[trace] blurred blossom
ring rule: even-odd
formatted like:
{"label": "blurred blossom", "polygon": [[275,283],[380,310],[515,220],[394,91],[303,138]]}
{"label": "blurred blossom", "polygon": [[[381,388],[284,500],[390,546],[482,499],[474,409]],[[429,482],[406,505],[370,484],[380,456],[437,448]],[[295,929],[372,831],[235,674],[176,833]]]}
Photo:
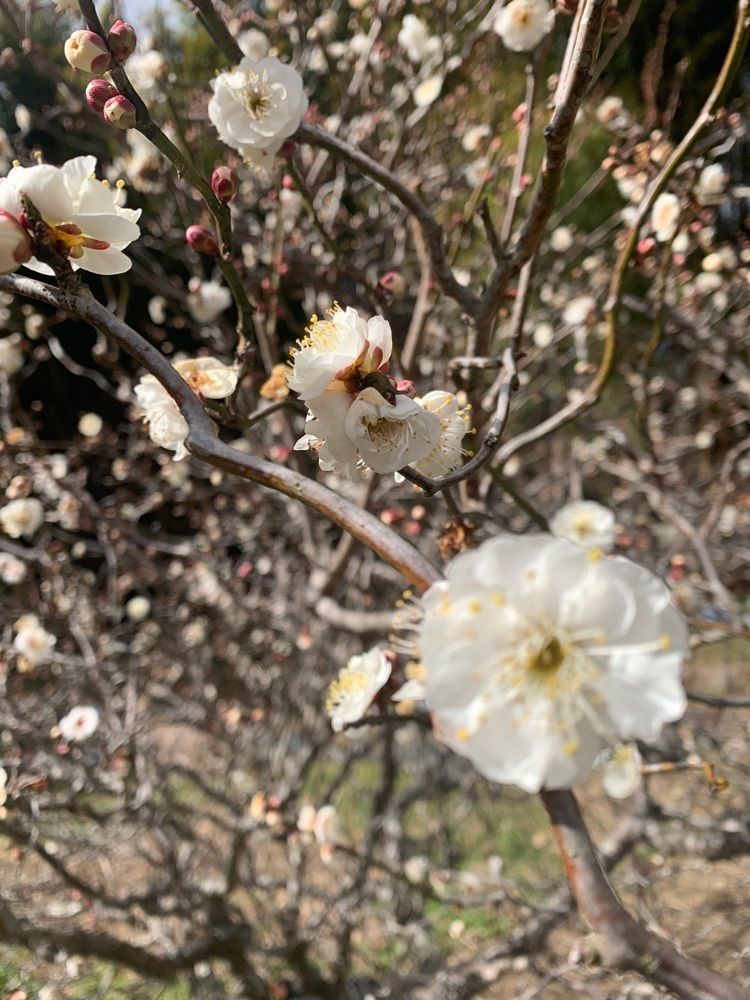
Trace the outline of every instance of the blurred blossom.
{"label": "blurred blossom", "polygon": [[533,334],[533,339],[536,346],[541,349],[548,347],[554,341],[554,330],[550,323],[538,323]]}
{"label": "blurred blossom", "polygon": [[44,509],[40,501],[34,497],[14,499],[0,509],[0,527],[5,534],[14,539],[23,538],[30,539],[40,528],[44,520]]}
{"label": "blurred blossom", "polygon": [[557,253],[565,253],[573,246],[574,242],[572,233],[569,227],[563,226],[559,226],[550,233],[550,248]]}
{"label": "blurred blossom", "polygon": [[601,750],[629,739],[655,740],[664,724],[681,718],[686,702],[679,671],[688,650],[687,630],[681,616],[671,605],[666,587],[652,573],[621,557],[608,557],[547,534],[500,536],[458,556],[447,568],[446,580],[434,584],[421,599],[403,608],[399,615],[404,651],[421,658],[427,702],[441,739],[491,780],[518,785],[527,791],[569,787],[587,775]]}
{"label": "blurred blossom", "polygon": [[441,43],[439,38],[435,36],[430,36],[427,26],[416,16],[412,14],[405,14],[397,38],[399,44],[405,51],[411,62],[418,64],[422,62],[426,56],[439,54],[441,50]]}
{"label": "blurred blossom", "polygon": [[508,49],[518,52],[529,51],[537,46],[554,25],[555,13],[546,0],[512,0],[498,12],[493,24],[493,28]]}
{"label": "blurred blossom", "polygon": [[651,214],[651,226],[657,239],[661,242],[667,242],[675,236],[679,222],[681,209],[678,197],[672,193],[664,192],[658,196],[653,206]]}
{"label": "blurred blossom", "polygon": [[158,98],[166,75],[166,61],[163,55],[155,49],[150,49],[145,47],[130,56],[127,63],[127,73],[131,83],[140,96],[146,101],[150,103]]}
{"label": "blurred blossom", "polygon": [[615,538],[615,518],[613,513],[599,503],[584,500],[572,502],[559,509],[550,521],[550,531],[558,537],[567,539],[585,548],[593,548],[608,552],[614,548]]}
{"label": "blurred blossom", "polygon": [[280,401],[286,398],[289,393],[289,388],[287,380],[288,367],[283,364],[278,364],[273,366],[270,376],[263,384],[258,392],[262,398],[274,401]]}
{"label": "blurred blossom", "polygon": [[15,623],[15,628],[17,632],[13,645],[14,649],[30,664],[35,666],[42,664],[48,660],[57,641],[55,636],[45,630],[34,615],[26,615]]}
{"label": "blurred blossom", "polygon": [[56,512],[58,522],[63,529],[69,531],[74,531],[78,529],[81,505],[80,501],[70,492],[63,492],[60,497],[57,505]]}
{"label": "blurred blossom", "polygon": [[103,427],[103,422],[101,417],[97,413],[89,412],[82,415],[78,423],[78,431],[82,436],[92,438],[100,434]]}
{"label": "blurred blossom", "polygon": [[708,200],[716,198],[720,196],[724,193],[726,185],[727,177],[723,167],[717,163],[705,166],[699,176],[697,187],[697,193],[700,200]]}
{"label": "blurred blossom", "polygon": [[596,301],[590,296],[578,296],[569,301],[563,310],[562,317],[564,323],[573,326],[579,326],[587,324],[594,316],[596,309]]}
{"label": "blurred blossom", "polygon": [[629,797],[635,792],[641,781],[641,756],[635,744],[625,744],[614,748],[603,767],[601,780],[603,789],[612,799],[623,799]]}
{"label": "blurred blossom", "polygon": [[415,88],[414,95],[414,102],[417,107],[424,107],[428,106],[436,100],[440,94],[443,82],[443,76],[440,74],[434,74],[423,81]]}
{"label": "blurred blossom", "polygon": [[346,725],[357,721],[365,715],[375,696],[389,679],[391,672],[391,662],[380,647],[376,647],[363,654],[353,656],[339,673],[338,677],[329,687],[325,708],[335,732],[341,732]]}
{"label": "blurred blossom", "polygon": [[4,768],[0,767],[0,807],[4,807],[8,797],[7,788],[8,776],[7,772]]}
{"label": "blurred blossom", "polygon": [[254,61],[258,61],[264,58],[268,53],[270,46],[267,36],[259,30],[251,28],[239,34],[236,40],[245,57]]}
{"label": "blurred blossom", "polygon": [[9,376],[13,375],[23,367],[24,359],[23,354],[14,336],[0,339],[0,371]]}
{"label": "blurred blossom", "polygon": [[128,618],[135,622],[139,622],[143,621],[149,616],[151,609],[151,603],[146,597],[138,595],[129,599],[125,605],[125,611]]}
{"label": "blurred blossom", "polygon": [[63,738],[68,742],[81,742],[91,737],[97,730],[100,720],[100,713],[94,706],[76,706],[58,722],[58,727]]}
{"label": "blurred blossom", "polygon": [[331,805],[323,805],[317,812],[314,827],[314,835],[317,842],[322,845],[336,843],[340,838],[338,816],[335,807]]}
{"label": "blurred blossom", "polygon": [[490,130],[489,126],[485,124],[469,127],[461,139],[461,143],[464,150],[471,153],[475,152],[483,139],[490,135]]}
{"label": "blurred blossom", "polygon": [[441,390],[433,390],[415,401],[427,411],[436,415],[440,421],[440,438],[434,448],[423,458],[413,463],[416,470],[429,477],[434,478],[445,474],[459,467],[464,453],[462,443],[470,428],[469,407],[461,407],[456,396],[449,392]]}
{"label": "blurred blossom", "polygon": [[617,96],[612,95],[605,98],[596,109],[595,115],[600,124],[609,129],[618,130],[629,127],[630,123],[630,117],[624,106],[623,100]]}
{"label": "blurred blossom", "polygon": [[403,866],[404,874],[408,881],[414,884],[420,884],[426,881],[430,872],[430,866],[429,861],[425,856],[419,855],[414,855],[406,860]]}
{"label": "blurred blossom", "polygon": [[23,581],[28,573],[24,562],[9,553],[0,552],[0,580],[5,584],[9,586],[13,586]]}
{"label": "blurred blossom", "polygon": [[232,296],[228,289],[219,282],[196,279],[191,279],[189,283],[189,293],[187,299],[188,310],[195,321],[201,323],[211,323],[232,304]]}
{"label": "blurred blossom", "polygon": [[284,141],[297,130],[307,110],[308,102],[299,72],[274,57],[255,59],[246,56],[233,70],[219,74],[211,83],[213,94],[208,106],[208,114],[222,141],[239,152],[248,163],[255,166],[269,166],[272,158],[280,149]]}

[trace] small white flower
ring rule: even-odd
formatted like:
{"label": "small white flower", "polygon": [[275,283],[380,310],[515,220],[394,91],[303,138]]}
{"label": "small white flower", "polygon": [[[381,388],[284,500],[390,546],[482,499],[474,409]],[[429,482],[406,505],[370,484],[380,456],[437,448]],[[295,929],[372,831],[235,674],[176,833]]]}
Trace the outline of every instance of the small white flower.
{"label": "small white flower", "polygon": [[58,722],[58,727],[63,738],[68,742],[79,742],[87,739],[92,736],[99,726],[100,714],[94,706],[76,706]]}
{"label": "small white flower", "polygon": [[19,620],[16,624],[17,633],[13,643],[14,649],[32,665],[40,665],[48,660],[57,640],[55,636],[45,630],[32,614]]}
{"label": "small white flower", "polygon": [[[405,395],[396,395],[394,404],[385,399],[377,389],[369,386],[360,392],[347,410],[344,426],[346,436],[367,466],[379,474],[388,474],[426,458],[441,444],[441,422],[439,417]],[[326,442],[331,449],[331,438],[326,434]]]}
{"label": "small white flower", "polygon": [[657,239],[661,242],[667,242],[675,236],[679,223],[681,209],[678,197],[672,193],[664,192],[658,196],[653,206],[651,214],[651,226]]}
{"label": "small white flower", "polygon": [[34,497],[15,499],[0,509],[0,526],[5,534],[15,539],[22,538],[31,538],[40,528],[44,520],[44,509],[40,501]]}
{"label": "small white flower", "polygon": [[92,412],[87,412],[80,417],[78,424],[78,430],[81,435],[85,437],[92,438],[97,436],[101,433],[103,426],[103,420],[99,414]]}
{"label": "small white flower", "polygon": [[414,91],[414,105],[419,108],[428,106],[436,100],[441,93],[444,78],[442,74],[433,74],[418,84]]}
{"label": "small white flower", "polygon": [[596,310],[596,301],[590,296],[577,296],[568,302],[563,311],[562,316],[563,322],[572,326],[582,326],[587,324],[595,314]]}
{"label": "small white flower", "polygon": [[195,321],[201,323],[211,323],[232,304],[232,296],[228,289],[218,282],[212,281],[202,281],[198,279],[190,279],[187,300],[188,310]]}
{"label": "small white flower", "polygon": [[13,337],[0,338],[0,371],[4,372],[8,377],[18,372],[23,367],[24,359],[23,355],[17,343]]}
{"label": "small white flower", "polygon": [[151,602],[145,596],[134,596],[128,600],[125,606],[125,613],[133,622],[140,622],[146,619],[150,613],[151,607]]}
{"label": "small white flower", "polygon": [[[80,268],[96,274],[120,274],[130,269],[131,261],[122,251],[141,234],[137,223],[141,211],[122,207],[125,195],[121,187],[112,187],[95,179],[96,157],[83,156],[70,159],[61,167],[44,164],[28,167],[14,167],[5,179],[0,180],[0,209],[18,218],[24,209],[22,196],[26,195],[47,226],[47,235],[55,249],[68,260],[74,269]],[[52,269],[32,257],[25,266],[46,274],[53,274]]]}
{"label": "small white flower", "polygon": [[596,109],[595,115],[600,124],[611,130],[615,131],[627,128],[630,124],[630,117],[624,106],[622,98],[612,95],[605,98]]}
{"label": "small white flower", "polygon": [[585,548],[593,548],[608,552],[613,549],[616,535],[614,514],[604,506],[594,501],[574,501],[562,507],[553,517],[550,522],[550,531],[558,537],[567,539]]}
{"label": "small white flower", "polygon": [[499,536],[457,557],[448,567],[446,579],[431,586],[411,616],[402,609],[402,628],[411,627],[424,671],[426,698],[440,738],[491,780],[518,785],[530,793],[546,788],[567,788],[584,778],[603,749],[631,739],[655,740],[664,724],[679,719],[687,703],[680,679],[680,667],[689,650],[685,622],[671,605],[668,590],[652,573],[621,557],[606,557],[550,535],[533,534],[520,537]]}
{"label": "small white flower", "polygon": [[604,790],[611,798],[620,799],[627,798],[635,792],[641,781],[641,756],[635,744],[623,744],[612,749],[602,769],[601,782]]}
{"label": "small white flower", "polygon": [[363,717],[377,694],[389,679],[391,672],[391,662],[382,649],[376,647],[363,654],[353,656],[339,673],[337,680],[333,681],[329,687],[325,708],[335,732],[341,732],[346,725],[357,721]]}
{"label": "small white flower", "polygon": [[494,30],[500,37],[507,48],[515,52],[528,51],[536,47],[542,39],[553,28],[555,15],[546,0],[511,0],[508,4],[501,9],[493,23]]}
{"label": "small white flower", "polygon": [[463,440],[470,430],[470,421],[467,407],[460,407],[457,397],[452,393],[441,390],[435,390],[414,401],[420,405],[427,411],[436,415],[440,421],[440,437],[438,443],[424,458],[412,463],[417,471],[428,477],[435,478],[454,470],[460,465],[463,455]]}
{"label": "small white flower", "polygon": [[563,226],[559,226],[553,230],[550,236],[550,248],[557,253],[565,253],[574,245],[574,239],[572,233],[569,227]]}
{"label": "small white flower", "polygon": [[308,101],[303,89],[302,79],[296,70],[274,57],[267,57],[257,60],[246,56],[234,70],[220,74],[210,83],[214,92],[208,106],[208,114],[222,141],[237,151],[248,161],[257,166],[259,162],[258,154],[269,159],[281,148],[283,141],[297,130],[307,110]]}
{"label": "small white flower", "polygon": [[710,201],[719,197],[724,193],[727,180],[727,176],[722,166],[717,163],[712,163],[703,168],[699,177],[697,185],[697,193],[700,200],[704,201],[706,200]]}
{"label": "small white flower", "polygon": [[5,584],[9,586],[14,586],[21,582],[25,579],[27,572],[26,566],[23,561],[8,553],[0,552],[0,580]]}
{"label": "small white flower", "polygon": [[405,50],[410,61],[416,64],[421,63],[426,56],[438,54],[441,49],[440,39],[434,36],[430,36],[427,26],[416,16],[412,14],[405,14],[397,38],[398,43]]}

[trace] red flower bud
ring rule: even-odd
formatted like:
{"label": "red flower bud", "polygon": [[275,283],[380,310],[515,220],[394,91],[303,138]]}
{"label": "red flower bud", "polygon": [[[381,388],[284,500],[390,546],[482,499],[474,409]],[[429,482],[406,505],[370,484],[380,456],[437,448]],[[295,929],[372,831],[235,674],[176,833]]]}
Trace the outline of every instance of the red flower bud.
{"label": "red flower bud", "polygon": [[111,55],[105,41],[96,33],[82,29],[73,32],[64,45],[64,54],[70,65],[75,69],[94,74],[104,73],[109,67],[111,63]]}
{"label": "red flower bud", "polygon": [[86,98],[87,102],[92,109],[102,115],[106,103],[118,94],[117,88],[104,79],[95,79],[90,81],[86,88]]}
{"label": "red flower bud", "polygon": [[230,167],[223,165],[219,165],[213,170],[211,178],[211,186],[214,193],[218,199],[222,204],[227,204],[236,194],[238,190],[238,179],[234,171]]}
{"label": "red flower bud", "polygon": [[116,96],[110,98],[104,105],[103,112],[104,119],[110,124],[124,130],[135,127],[136,113],[134,105],[124,96],[118,93]]}
{"label": "red flower bud", "polygon": [[191,248],[197,252],[203,254],[210,256],[218,256],[219,252],[219,247],[212,233],[205,227],[201,225],[191,225],[186,231],[186,241]]}
{"label": "red flower bud", "polygon": [[114,62],[122,64],[135,50],[137,41],[136,32],[132,25],[119,18],[110,28],[107,36],[107,40]]}

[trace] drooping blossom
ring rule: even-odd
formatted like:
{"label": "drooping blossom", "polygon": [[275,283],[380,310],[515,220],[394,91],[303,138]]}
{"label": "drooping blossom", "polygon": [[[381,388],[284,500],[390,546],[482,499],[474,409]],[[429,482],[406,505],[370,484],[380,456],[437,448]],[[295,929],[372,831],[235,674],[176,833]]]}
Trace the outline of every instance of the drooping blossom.
{"label": "drooping blossom", "polygon": [[621,557],[606,557],[550,535],[536,534],[524,536],[498,536],[458,556],[448,567],[446,580],[433,584],[420,601],[401,611],[401,626],[411,628],[424,672],[424,692],[440,738],[491,780],[517,785],[529,792],[571,786],[586,776],[601,750],[634,739],[655,740],[664,724],[680,719],[687,705],[679,671],[688,651],[687,629],[662,582],[647,570]]}
{"label": "drooping blossom", "polygon": [[345,726],[361,719],[367,711],[376,695],[389,679],[391,672],[391,661],[381,648],[376,647],[363,654],[352,656],[329,687],[325,708],[335,732],[341,732]]}
{"label": "drooping blossom", "polygon": [[40,528],[44,520],[44,509],[40,501],[34,497],[20,498],[11,501],[0,509],[0,527],[5,534],[14,539],[23,538],[30,539]]}
{"label": "drooping blossom", "polygon": [[602,786],[607,795],[616,799],[625,799],[634,793],[640,784],[642,775],[641,769],[642,759],[637,747],[633,744],[623,744],[612,749],[602,769],[601,780]]}
{"label": "drooping blossom", "polygon": [[507,48],[515,52],[529,51],[537,46],[554,25],[555,15],[546,0],[511,0],[500,10],[493,23],[494,31],[498,34]]}
{"label": "drooping blossom", "polygon": [[35,615],[25,615],[15,623],[16,634],[13,645],[14,649],[30,664],[34,666],[42,664],[48,660],[56,643],[56,637],[44,629]]}
{"label": "drooping blossom", "polygon": [[681,211],[679,197],[669,192],[664,192],[658,196],[653,206],[651,214],[651,226],[657,239],[661,242],[667,242],[675,236],[678,227]]}
{"label": "drooping blossom", "polygon": [[[122,251],[141,234],[137,222],[141,213],[124,207],[125,193],[121,186],[112,187],[95,179],[96,157],[82,156],[69,160],[61,167],[44,164],[28,167],[16,166],[0,183],[0,209],[21,220],[25,217],[24,196],[29,201],[44,223],[44,239],[76,269],[80,268],[96,274],[120,274],[130,269],[131,261]],[[49,266],[32,257],[24,266],[47,274],[54,274]]]}
{"label": "drooping blossom", "polygon": [[558,537],[567,539],[585,548],[593,548],[608,552],[614,547],[615,537],[615,516],[610,510],[596,501],[573,501],[559,509],[550,521],[550,531]]}
{"label": "drooping blossom", "polygon": [[267,166],[287,138],[297,130],[307,110],[308,100],[303,88],[302,78],[296,70],[274,57],[266,57],[256,60],[246,55],[234,69],[219,74],[211,83],[213,94],[208,106],[208,116],[223,142],[240,153],[245,160],[255,166]]}
{"label": "drooping blossom", "polygon": [[[189,430],[188,425],[171,396],[153,375],[147,374],[141,378],[134,391],[138,405],[149,428],[149,436],[155,444],[175,452],[175,460],[180,460],[188,454],[185,443]],[[213,357],[177,360],[173,366],[197,394],[213,399],[221,399],[231,395],[237,384],[237,372],[233,367],[225,365]]]}
{"label": "drooping blossom", "polygon": [[95,707],[79,705],[75,707],[58,722],[58,728],[63,738],[68,742],[81,742],[91,737],[98,728],[100,720],[100,713]]}

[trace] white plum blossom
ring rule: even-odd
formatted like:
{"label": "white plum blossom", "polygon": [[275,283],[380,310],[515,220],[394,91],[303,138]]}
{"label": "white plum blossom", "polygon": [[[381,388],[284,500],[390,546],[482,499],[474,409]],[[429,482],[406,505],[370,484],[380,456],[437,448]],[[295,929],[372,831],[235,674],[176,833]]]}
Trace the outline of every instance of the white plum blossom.
{"label": "white plum blossom", "polygon": [[330,805],[323,805],[317,812],[313,831],[316,841],[321,845],[328,845],[336,843],[340,838],[338,815],[334,806]]}
{"label": "white plum blossom", "polygon": [[346,725],[358,721],[365,715],[375,696],[387,682],[391,673],[391,662],[382,649],[377,646],[363,654],[352,656],[329,687],[325,708],[335,732],[341,732]]}
{"label": "white plum blossom", "polygon": [[201,323],[212,323],[232,304],[232,296],[228,289],[219,282],[213,281],[202,281],[198,278],[189,280],[187,302],[188,310],[195,321]]}
{"label": "white plum blossom", "polygon": [[96,437],[100,434],[103,428],[103,420],[99,414],[92,412],[87,412],[82,415],[78,423],[78,431],[85,437],[91,438]]}
{"label": "white plum blossom", "polygon": [[166,75],[167,65],[165,57],[157,50],[152,48],[140,50],[130,56],[127,61],[127,74],[132,84],[141,97],[148,102],[156,100],[160,94],[162,83]]}
{"label": "white plum blossom", "polygon": [[574,244],[574,237],[569,227],[565,226],[558,226],[551,232],[549,243],[552,250],[557,253],[564,253],[571,249]]}
{"label": "white plum blossom", "polygon": [[[61,167],[44,164],[28,167],[16,166],[0,184],[0,209],[19,219],[24,210],[23,196],[28,199],[46,225],[46,238],[54,249],[69,260],[72,267],[103,275],[123,273],[131,268],[131,260],[122,251],[141,234],[137,222],[141,212],[123,207],[125,197],[124,188],[95,180],[96,157],[82,156],[69,160]],[[24,266],[47,274],[54,274],[49,266],[32,257]]]}
{"label": "white plum blossom", "polygon": [[436,478],[456,469],[460,465],[464,453],[462,444],[465,436],[469,433],[470,424],[468,407],[461,407],[456,396],[448,391],[434,390],[414,400],[427,411],[436,415],[440,422],[440,436],[436,445],[424,458],[411,463],[417,471],[428,477]]}
{"label": "white plum blossom", "polygon": [[713,163],[704,167],[699,176],[696,190],[699,198],[703,201],[716,199],[723,195],[726,187],[727,180],[727,176],[725,171],[721,164]]}
{"label": "white plum blossom", "polygon": [[5,210],[0,210],[0,274],[13,272],[32,257],[32,244],[28,234],[17,218]]}
{"label": "white plum blossom", "polygon": [[[397,395],[394,402],[389,402],[375,387],[367,387],[360,392],[347,410],[344,427],[347,439],[367,466],[379,474],[388,474],[426,458],[441,444],[441,422],[439,417],[405,395]],[[325,435],[326,444],[333,450],[330,435]]]}
{"label": "white plum blossom", "polygon": [[56,637],[44,629],[35,615],[26,615],[17,621],[14,626],[17,632],[13,645],[14,649],[30,664],[34,666],[40,665],[49,660],[52,650],[56,643]]}
{"label": "white plum blossom", "polygon": [[40,528],[44,520],[44,509],[40,501],[34,497],[14,499],[0,509],[0,527],[5,534],[14,539],[23,538],[31,538]]}
{"label": "white plum blossom", "polygon": [[135,622],[140,622],[145,620],[151,612],[151,602],[145,596],[137,595],[128,600],[125,606],[125,612],[128,618]]}
{"label": "white plum blossom", "polygon": [[412,630],[424,675],[426,701],[440,738],[490,780],[517,785],[529,792],[570,787],[588,774],[600,752],[623,741],[656,739],[663,725],[679,719],[687,706],[679,669],[689,650],[685,622],[671,604],[668,590],[654,574],[622,557],[607,557],[548,534],[493,537],[476,549],[461,554],[448,566],[446,579],[434,584],[417,604],[401,610],[401,626]]}
{"label": "white plum blossom", "polygon": [[593,548],[608,552],[613,549],[616,535],[614,513],[595,501],[582,500],[569,503],[560,508],[550,521],[550,531],[558,537],[567,539],[585,548]]}
{"label": "white plum blossom", "polygon": [[237,43],[245,56],[257,61],[268,55],[270,44],[267,36],[259,30],[250,28],[237,36]]}
{"label": "white plum blossom", "polygon": [[493,22],[493,29],[500,37],[507,48],[515,52],[529,51],[537,46],[554,25],[555,13],[546,0],[511,0],[499,12]]}
{"label": "white plum blossom", "polygon": [[623,744],[612,749],[602,769],[601,782],[604,790],[611,798],[620,799],[626,798],[633,794],[640,784],[642,775],[641,769],[642,759],[637,747],[633,744]]}
{"label": "white plum blossom", "polygon": [[629,114],[625,108],[623,100],[619,96],[611,95],[604,98],[595,111],[595,115],[600,124],[609,129],[615,131],[629,127],[631,121]]}
{"label": "white plum blossom", "polygon": [[675,236],[678,227],[681,211],[679,198],[672,193],[664,192],[658,196],[653,206],[651,214],[651,226],[657,239],[661,242],[667,242]]}
{"label": "white plum blossom", "polygon": [[0,552],[0,581],[9,586],[13,586],[23,581],[27,574],[26,565],[19,559],[8,553]]}
{"label": "white plum blossom", "polygon": [[94,706],[76,706],[58,722],[58,728],[63,738],[68,742],[81,742],[91,737],[97,730],[100,720],[100,713]]}
{"label": "white plum blossom", "polygon": [[[150,438],[155,444],[175,452],[174,459],[179,461],[188,454],[185,443],[189,430],[188,425],[170,394],[153,375],[147,374],[141,378],[134,391],[138,405],[148,426]],[[175,362],[173,366],[197,394],[213,399],[221,399],[231,395],[237,384],[237,372],[233,367],[225,365],[213,357],[202,357],[195,359],[183,359]]]}
{"label": "white plum blossom", "polygon": [[572,326],[581,326],[586,325],[595,314],[596,310],[596,301],[590,296],[584,295],[575,297],[568,302],[563,311],[562,316],[563,322]]}
{"label": "white plum blossom", "polygon": [[437,55],[441,49],[441,43],[439,38],[435,36],[430,36],[427,26],[416,16],[412,14],[405,14],[397,38],[398,43],[405,51],[410,61],[416,64],[421,63],[427,55]]}
{"label": "white plum blossom", "polygon": [[13,337],[0,338],[0,371],[10,376],[16,373],[23,367],[24,359],[22,351]]}
{"label": "white plum blossom", "polygon": [[443,74],[433,74],[418,84],[414,91],[414,100],[415,106],[419,108],[428,106],[434,102],[440,94],[444,79]]}
{"label": "white plum blossom", "polygon": [[208,116],[223,142],[240,153],[247,162],[257,166],[268,165],[285,140],[297,130],[307,110],[308,100],[303,89],[302,78],[296,70],[274,57],[265,57],[257,60],[246,56],[232,71],[220,73],[211,83],[213,94],[208,106]]}

